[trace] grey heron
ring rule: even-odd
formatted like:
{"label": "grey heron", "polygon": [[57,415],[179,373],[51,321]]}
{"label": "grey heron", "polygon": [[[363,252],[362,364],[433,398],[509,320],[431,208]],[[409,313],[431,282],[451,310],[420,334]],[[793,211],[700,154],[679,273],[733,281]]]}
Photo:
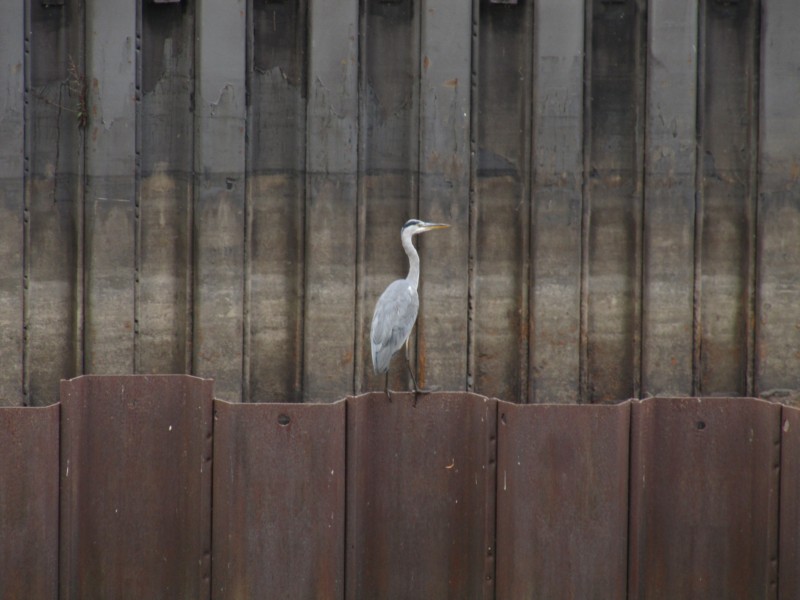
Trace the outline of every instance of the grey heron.
{"label": "grey heron", "polygon": [[401,230],[401,241],[409,261],[409,271],[406,278],[394,281],[386,288],[379,298],[374,311],[371,328],[371,349],[374,371],[378,374],[385,374],[385,392],[391,401],[391,396],[388,387],[388,374],[391,358],[401,347],[405,346],[406,364],[413,383],[415,393],[427,391],[419,388],[408,358],[408,340],[418,315],[419,302],[418,289],[420,269],[419,257],[412,241],[413,236],[431,230],[447,228],[447,224],[425,222],[413,218],[404,224]]}

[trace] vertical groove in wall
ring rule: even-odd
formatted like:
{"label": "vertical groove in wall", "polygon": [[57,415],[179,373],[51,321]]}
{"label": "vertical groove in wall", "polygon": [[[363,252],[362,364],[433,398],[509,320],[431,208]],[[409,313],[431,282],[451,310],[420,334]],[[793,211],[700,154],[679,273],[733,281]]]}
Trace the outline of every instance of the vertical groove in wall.
{"label": "vertical groove in wall", "polygon": [[194,263],[196,251],[195,246],[195,228],[194,219],[196,192],[196,178],[195,174],[197,161],[196,138],[197,80],[196,76],[198,64],[197,47],[197,40],[199,31],[197,6],[193,7],[191,60],[194,74],[189,83],[191,90],[189,95],[191,104],[189,109],[194,116],[191,129],[191,155],[189,159],[190,168],[188,180],[188,189],[185,218],[186,236],[185,260],[184,265],[186,272],[184,280],[186,302],[185,306],[184,355],[184,373],[194,374],[194,312],[195,268]]}
{"label": "vertical groove in wall", "polygon": [[[293,323],[290,334],[292,349],[295,356],[291,381],[291,388],[288,394],[291,402],[302,402],[304,394],[303,387],[305,363],[304,325],[306,272],[305,266],[307,217],[306,213],[308,176],[306,172],[308,131],[307,126],[307,103],[301,107],[295,106],[293,117],[297,119],[297,129],[293,147],[292,167],[297,181],[297,187],[292,196],[292,201],[298,209],[299,217],[292,222],[295,263],[292,292],[295,299],[293,306]],[[309,51],[310,41],[307,37],[309,20],[309,2],[303,1],[298,4],[296,27],[302,32],[294,38],[294,50],[304,59],[298,69],[299,85],[301,89],[300,98],[307,99],[310,86],[308,78],[309,70]],[[256,41],[254,36],[254,54]]]}
{"label": "vertical groove in wall", "polygon": [[753,0],[750,17],[751,23],[747,54],[751,57],[749,85],[749,128],[748,132],[749,164],[747,199],[748,204],[747,247],[748,266],[746,271],[745,300],[745,383],[745,395],[754,396],[759,393],[756,378],[756,330],[758,326],[757,311],[758,276],[757,272],[758,256],[758,246],[756,239],[758,228],[758,171],[759,137],[760,75],[760,32],[761,0]]}
{"label": "vertical groove in wall", "polygon": [[311,401],[332,401],[344,393],[351,393],[354,374],[353,339],[355,329],[353,309],[355,303],[358,140],[358,53],[359,5],[357,0],[349,0],[344,6],[315,1],[310,4],[309,31],[313,41],[310,45],[307,122],[308,126],[306,216],[309,237],[306,244],[306,319],[304,397]]}
{"label": "vertical groove in wall", "polygon": [[191,269],[187,276],[187,338],[187,373],[197,375],[196,341],[197,337],[196,322],[196,302],[199,279],[196,258],[198,254],[198,239],[197,230],[198,226],[196,216],[200,185],[198,171],[201,165],[198,156],[199,151],[198,144],[199,112],[201,104],[199,96],[202,90],[198,84],[198,78],[201,66],[200,62],[199,39],[202,29],[200,22],[200,9],[196,7],[194,16],[193,33],[193,51],[192,62],[193,66],[192,89],[192,155],[191,186],[191,195],[188,202],[190,209],[187,215],[188,239],[189,249],[187,261],[187,267]]}
{"label": "vertical groove in wall", "polygon": [[643,362],[643,297],[644,275],[644,219],[645,203],[644,199],[645,181],[645,147],[647,116],[647,33],[648,21],[646,0],[637,0],[637,12],[635,40],[636,56],[636,71],[638,75],[635,94],[636,125],[635,140],[635,150],[636,196],[639,206],[635,213],[636,222],[634,226],[634,245],[635,251],[633,275],[635,282],[633,286],[633,315],[632,338],[633,380],[632,385],[633,397],[641,398]]}
{"label": "vertical groove in wall", "polygon": [[196,373],[216,377],[215,389],[221,398],[240,401],[242,392],[242,339],[244,276],[244,190],[246,108],[244,95],[246,66],[245,62],[246,12],[245,0],[237,0],[228,7],[206,2],[197,4],[196,68],[195,155],[195,208],[194,231],[196,237],[194,317],[195,345],[194,358]]}
{"label": "vertical groove in wall", "polygon": [[538,116],[535,110],[537,88],[539,84],[536,66],[537,47],[536,40],[537,33],[536,11],[531,9],[531,38],[529,70],[529,83],[527,89],[527,109],[528,121],[526,129],[526,160],[528,167],[527,182],[528,186],[526,196],[529,203],[527,214],[527,222],[523,237],[528,243],[523,247],[526,252],[526,259],[523,269],[523,275],[526,286],[522,296],[524,300],[522,321],[526,326],[527,341],[523,358],[526,362],[519,371],[525,376],[525,387],[521,389],[522,403],[533,403],[537,402],[536,387],[536,374],[533,365],[536,339],[535,304],[535,296],[534,289],[536,276],[535,269],[535,236],[533,229],[536,224],[536,207],[535,186],[536,170],[535,161],[537,157],[535,142],[537,134]]}
{"label": "vertical groove in wall", "polygon": [[304,110],[305,22],[304,3],[268,3],[253,1],[249,5],[250,56],[248,60],[247,186],[248,216],[249,338],[249,396],[251,401],[296,402],[300,391],[297,376],[299,357],[298,321],[303,315],[298,299],[302,286],[301,255],[303,212],[305,201],[303,163],[305,148]]}
{"label": "vertical groove in wall", "polygon": [[423,52],[423,38],[425,15],[423,8],[424,0],[420,0],[414,4],[416,23],[416,37],[415,42],[417,49],[418,64],[415,80],[415,97],[417,109],[416,120],[416,135],[417,139],[415,160],[413,164],[418,183],[410,204],[412,218],[419,218],[421,192],[419,182],[422,164],[423,141],[422,137],[423,133],[422,94],[421,78],[424,71],[424,62],[426,58]]}
{"label": "vertical groove in wall", "polygon": [[32,147],[29,104],[30,100],[31,72],[31,59],[30,55],[32,28],[29,3],[23,2],[23,21],[25,29],[23,39],[24,46],[23,57],[23,153],[23,246],[21,259],[23,263],[22,300],[22,398],[23,406],[30,406],[30,371],[29,308],[30,250],[30,197],[31,171],[30,164]]}
{"label": "vertical groove in wall", "polygon": [[[412,218],[420,218],[421,194],[421,187],[420,183],[422,163],[423,141],[422,137],[424,129],[422,121],[423,117],[422,107],[423,99],[423,93],[421,81],[426,57],[423,51],[423,37],[425,16],[426,12],[422,5],[425,0],[420,0],[414,3],[416,25],[417,69],[414,94],[416,102],[416,135],[417,139],[415,160],[412,162],[417,181],[412,198],[410,200],[410,214]],[[419,320],[412,331],[413,338],[408,341],[409,353],[408,359],[419,382],[419,362],[417,358],[419,354]]]}
{"label": "vertical groove in wall", "polygon": [[358,0],[356,10],[356,34],[358,38],[355,46],[356,52],[356,105],[355,126],[356,130],[355,155],[355,222],[354,227],[355,241],[353,273],[354,287],[353,325],[354,331],[352,352],[353,360],[352,377],[348,392],[357,394],[363,372],[363,363],[360,359],[363,342],[363,323],[364,303],[363,299],[364,265],[362,259],[365,242],[365,226],[366,212],[364,208],[364,195],[362,185],[362,168],[364,157],[364,136],[362,125],[365,121],[364,95],[365,41],[366,8],[361,0]]}
{"label": "vertical groove in wall", "polygon": [[646,41],[648,61],[646,72],[644,207],[644,272],[642,317],[642,363],[640,396],[667,395],[690,395],[692,390],[694,283],[694,238],[696,167],[696,129],[695,125],[697,73],[696,66],[697,40],[697,0],[682,0],[675,6],[668,0],[653,0],[647,7],[648,36]]}
{"label": "vertical groove in wall", "polygon": [[429,381],[443,388],[463,391],[467,377],[469,231],[470,135],[470,87],[473,7],[469,2],[450,6],[446,0],[428,0],[424,6],[422,26],[423,68],[421,72],[421,96],[420,111],[422,118],[420,186],[420,216],[426,220],[448,218],[453,227],[445,234],[427,236],[419,242],[420,259],[423,266],[420,289],[420,315],[418,321],[418,383],[425,386]]}
{"label": "vertical groove in wall", "polygon": [[704,110],[706,94],[705,75],[706,13],[702,0],[697,5],[698,14],[697,19],[697,88],[695,118],[696,135],[695,198],[695,216],[693,238],[694,254],[692,338],[692,395],[698,395],[702,387],[701,376],[702,334],[702,249],[704,215],[703,168],[703,144]]}
{"label": "vertical groove in wall", "polygon": [[468,279],[467,324],[467,355],[466,390],[473,391],[475,380],[475,316],[476,284],[475,267],[477,247],[477,159],[478,145],[477,141],[479,116],[478,89],[480,17],[480,0],[473,0],[472,5],[471,36],[470,93],[470,125],[469,140],[470,150],[469,173],[468,247],[469,245],[467,272]]}
{"label": "vertical groove in wall", "polygon": [[[415,35],[413,42],[416,49],[416,72],[413,80],[415,88],[412,92],[416,114],[412,115],[411,120],[415,125],[414,135],[416,138],[415,151],[409,166],[413,171],[415,179],[408,205],[408,213],[411,218],[419,218],[421,203],[421,178],[423,142],[422,109],[423,94],[421,81],[424,65],[425,56],[423,52],[423,32],[425,13],[422,5],[423,1],[413,2],[414,20],[412,29]],[[419,378],[419,369],[418,353],[419,328],[417,323],[412,331],[413,337],[407,345],[409,352],[408,361]],[[406,376],[407,385],[412,384]]]}
{"label": "vertical groove in wall", "polygon": [[[184,336],[185,340],[184,361],[184,374],[194,374],[193,365],[195,364],[194,357],[194,301],[195,279],[194,258],[195,254],[194,209],[194,192],[195,186],[194,177],[190,177],[190,188],[186,214],[186,229],[187,233],[185,267],[186,271],[185,286],[186,301],[185,312],[185,325]],[[192,153],[192,171],[194,171],[194,151]]]}
{"label": "vertical groove in wall", "polygon": [[[471,218],[468,306],[470,390],[515,402],[524,401],[527,395],[527,320],[526,313],[528,276],[525,267],[528,256],[527,216],[530,201],[528,176],[532,167],[528,154],[531,101],[529,76],[532,58],[531,3],[511,4],[481,2],[472,8],[474,25],[470,76],[473,80],[471,94],[472,111],[470,145],[472,207]],[[563,137],[543,144],[542,158],[550,164],[560,164],[562,172],[567,170],[559,152],[564,145]],[[560,81],[539,100],[548,107],[565,105],[564,82]],[[547,52],[546,65],[566,63],[556,46]],[[568,236],[551,220],[550,227],[559,233],[541,244],[543,248]],[[544,196],[542,204],[567,204]],[[570,39],[575,37],[574,29],[561,34]],[[548,42],[540,41],[537,48],[548,47]],[[550,23],[549,29],[559,30],[557,23]],[[574,8],[556,13],[573,13]],[[566,342],[559,339],[558,344],[563,348]]]}
{"label": "vertical groove in wall", "polygon": [[700,125],[698,170],[703,172],[696,186],[703,212],[701,269],[700,324],[699,395],[744,395],[747,388],[747,345],[749,247],[748,230],[751,225],[749,169],[751,162],[750,125],[749,121],[752,72],[748,53],[752,28],[752,2],[731,3],[726,0],[708,0],[703,2],[702,49],[703,86]]}
{"label": "vertical groove in wall", "polygon": [[141,291],[140,280],[142,272],[141,256],[142,252],[141,190],[142,168],[142,19],[142,0],[135,0],[135,43],[134,58],[135,62],[134,129],[134,147],[135,151],[134,174],[134,280],[133,299],[133,372],[138,374],[141,370],[141,351],[140,328],[141,304]]}
{"label": "vertical groove in wall", "polygon": [[353,350],[354,362],[352,389],[356,395],[364,391],[362,387],[368,367],[363,360],[365,340],[369,334],[365,326],[366,309],[366,229],[367,215],[365,185],[366,132],[368,125],[367,113],[364,106],[367,92],[366,85],[366,43],[368,26],[366,0],[360,0],[358,20],[359,35],[358,50],[359,57],[358,66],[358,105],[357,132],[358,138],[356,150],[357,157],[356,178],[356,264],[355,283],[356,287],[354,313],[354,346]]}
{"label": "vertical groove in wall", "polygon": [[586,0],[584,15],[585,22],[584,45],[583,130],[583,170],[581,215],[580,290],[579,375],[579,394],[578,403],[586,403],[589,397],[588,365],[589,269],[589,237],[591,213],[591,191],[590,180],[592,135],[591,137],[592,67],[593,0]]}
{"label": "vertical groove in wall", "polygon": [[301,399],[306,402],[307,392],[305,383],[307,379],[306,372],[307,365],[306,340],[308,333],[306,326],[309,313],[308,309],[309,269],[305,267],[307,257],[311,255],[310,248],[311,233],[309,229],[309,210],[311,202],[312,183],[310,169],[311,158],[310,154],[311,138],[310,115],[311,109],[310,94],[314,84],[311,78],[311,67],[313,42],[311,38],[311,26],[312,5],[315,0],[308,0],[308,18],[306,32],[306,52],[307,60],[306,64],[307,98],[304,129],[305,149],[304,187],[303,234],[303,283],[301,304],[303,308],[303,314],[300,320],[300,328],[301,354],[303,358],[303,366],[300,376],[300,388],[302,392]]}
{"label": "vertical groove in wall", "polygon": [[131,373],[134,367],[135,216],[136,209],[135,190],[136,161],[135,138],[137,105],[135,101],[137,4],[119,0],[86,4],[86,54],[90,106],[88,124],[91,133],[86,140],[87,196],[85,204],[86,230],[85,344],[87,369],[96,373]]}
{"label": "vertical groove in wall", "polygon": [[[85,224],[87,171],[87,148],[86,127],[80,127],[78,136],[80,144],[79,150],[80,156],[77,179],[75,203],[76,209],[76,242],[75,305],[75,338],[74,343],[75,375],[80,375],[86,373],[86,362],[85,358],[86,344],[86,228]],[[80,2],[79,32],[75,35],[78,39],[79,52],[77,67],[80,73],[86,74],[86,3]],[[84,89],[84,93],[87,97],[86,101],[88,104],[88,90]],[[91,110],[91,106],[87,106],[87,110]]]}
{"label": "vertical groove in wall", "polygon": [[311,159],[310,152],[310,116],[311,108],[310,95],[313,85],[311,78],[312,43],[311,34],[311,21],[313,0],[307,0],[307,12],[305,48],[306,61],[305,65],[306,97],[303,138],[304,144],[303,194],[302,229],[302,262],[303,266],[301,279],[302,283],[299,298],[302,313],[300,319],[298,319],[299,353],[302,358],[302,367],[299,374],[300,401],[304,403],[307,399],[307,392],[305,388],[306,376],[306,337],[307,333],[305,325],[308,317],[308,285],[309,271],[305,266],[306,259],[310,254],[309,209],[311,202],[311,176],[309,169]]}
{"label": "vertical groove in wall", "polygon": [[640,162],[639,166],[641,186],[640,193],[641,205],[637,244],[640,251],[637,267],[638,284],[636,288],[638,296],[638,321],[635,333],[639,336],[635,354],[638,360],[636,371],[638,381],[635,387],[635,397],[640,398],[646,396],[646,369],[645,362],[646,346],[645,331],[646,327],[644,306],[647,282],[647,247],[645,238],[648,213],[647,208],[647,187],[648,183],[647,170],[648,150],[647,152],[649,95],[648,90],[649,83],[648,60],[649,55],[650,25],[651,21],[647,5],[648,0],[645,0],[645,10],[644,23],[641,30],[641,42],[640,54],[642,77],[642,89],[640,121],[641,125],[640,134]]}
{"label": "vertical groove in wall", "polygon": [[796,24],[799,4],[794,0],[763,0],[761,29],[760,66],[758,168],[758,285],[755,390],[761,393],[771,390],[792,389],[798,386],[800,335],[800,306],[797,301],[800,290],[800,282],[796,265],[800,262],[800,204],[797,199],[800,195],[797,166],[800,161],[800,142],[796,95],[800,47],[796,40]]}
{"label": "vertical groove in wall", "polygon": [[243,257],[243,307],[242,330],[242,402],[253,402],[251,388],[251,340],[252,266],[253,199],[251,191],[253,162],[250,129],[252,105],[252,81],[254,65],[254,47],[253,0],[247,0],[245,6],[246,13],[245,22],[245,110],[246,118],[244,148],[244,190]]}
{"label": "vertical groove in wall", "polygon": [[244,91],[245,97],[243,134],[242,185],[244,190],[243,199],[242,246],[242,333],[241,382],[240,386],[241,402],[251,402],[250,354],[251,346],[251,285],[252,201],[251,195],[247,193],[250,182],[251,165],[250,140],[248,125],[249,119],[253,51],[252,6],[252,0],[246,0],[244,4],[245,13],[243,50],[244,54]]}
{"label": "vertical groove in wall", "polygon": [[[307,277],[305,263],[307,252],[307,237],[305,233],[307,229],[307,212],[303,210],[297,233],[298,243],[297,307],[298,317],[296,321],[296,344],[298,357],[295,374],[296,401],[302,401],[304,396],[303,385],[306,361],[304,340],[305,336],[305,322],[306,282]],[[305,0],[302,4],[302,9],[305,13],[303,18],[305,38],[304,43],[304,57],[303,80],[301,84],[303,88],[302,98],[308,99],[311,85],[309,80],[310,62],[310,39],[308,39],[310,16],[310,0]],[[307,118],[308,112],[306,103],[303,137],[306,142],[304,151],[300,154],[303,158],[301,169],[306,175],[303,180],[303,187],[301,193],[307,205],[308,193],[308,179],[307,175],[308,155],[308,122]]]}
{"label": "vertical groove in wall", "polygon": [[749,393],[757,397],[761,391],[760,372],[761,354],[759,340],[761,332],[760,316],[763,314],[762,303],[761,238],[762,232],[760,191],[763,174],[760,169],[762,154],[762,136],[764,128],[762,126],[762,107],[765,99],[764,88],[765,72],[769,72],[764,65],[765,52],[764,46],[766,18],[764,13],[767,0],[757,0],[756,5],[756,22],[754,26],[754,57],[753,62],[754,72],[753,77],[754,81],[753,98],[754,104],[750,117],[753,123],[751,129],[754,136],[751,148],[751,167],[756,174],[751,180],[751,194],[754,199],[752,235],[753,245],[751,254],[752,260],[752,312],[749,316],[752,324],[748,337],[748,342],[751,346],[749,354],[748,368],[751,375]]}
{"label": "vertical groove in wall", "polygon": [[650,133],[648,126],[650,95],[649,87],[651,74],[648,69],[650,51],[649,46],[651,35],[651,19],[649,9],[645,15],[642,31],[643,46],[640,52],[642,64],[642,71],[641,132],[641,178],[640,243],[637,239],[640,248],[639,275],[637,289],[640,311],[640,317],[636,331],[639,336],[638,345],[638,367],[636,371],[638,379],[638,385],[636,391],[636,397],[641,399],[650,395],[646,389],[647,383],[647,369],[646,365],[647,355],[646,316],[644,307],[646,300],[648,270],[647,265],[649,255],[646,234],[648,219],[647,203],[648,191],[648,161],[650,153],[648,151],[648,137]]}
{"label": "vertical groove in wall", "polygon": [[[409,120],[413,125],[412,139],[416,139],[408,167],[413,174],[413,181],[407,209],[410,218],[420,218],[420,199],[421,187],[420,176],[422,164],[422,150],[423,146],[422,133],[422,87],[421,83],[423,68],[424,55],[422,51],[423,27],[424,12],[422,6],[422,0],[416,3],[412,1],[412,44],[415,49],[416,69],[412,79],[414,87],[411,94],[414,106]],[[416,325],[412,331],[412,338],[407,346],[409,350],[408,363],[414,368],[415,373],[419,373],[418,350],[417,344],[418,338],[418,328]],[[411,383],[406,375],[407,385]]]}
{"label": "vertical groove in wall", "polygon": [[636,267],[636,231],[640,217],[640,199],[637,195],[641,181],[637,171],[637,134],[639,113],[636,106],[640,93],[641,76],[637,45],[643,16],[637,0],[599,0],[592,3],[590,45],[591,72],[583,84],[588,86],[590,142],[587,146],[588,188],[586,230],[584,242],[588,244],[586,319],[585,327],[587,340],[586,363],[588,402],[612,402],[631,397],[634,393],[635,367],[632,341],[635,327]]}
{"label": "vertical groove in wall", "polygon": [[530,77],[525,93],[530,95],[524,113],[526,142],[523,147],[529,165],[524,184],[529,186],[526,234],[529,253],[527,268],[527,339],[521,340],[521,354],[527,353],[527,402],[575,403],[580,399],[581,333],[582,227],[584,183],[584,79],[586,72],[586,0],[570,0],[560,4],[542,3],[532,6],[530,43],[527,66]]}
{"label": "vertical groove in wall", "polygon": [[533,247],[531,231],[533,220],[535,199],[533,194],[534,164],[533,149],[534,127],[534,92],[535,78],[533,57],[535,45],[533,39],[536,34],[535,23],[535,11],[532,6],[527,15],[529,22],[528,60],[526,65],[524,95],[526,99],[524,103],[524,121],[521,127],[525,133],[523,144],[523,178],[521,199],[527,203],[527,210],[520,211],[520,235],[522,255],[521,278],[523,282],[519,299],[521,338],[519,353],[519,397],[515,401],[525,404],[532,402],[531,345],[534,341],[531,302],[533,283],[532,275]]}
{"label": "vertical groove in wall", "polygon": [[[411,118],[416,124],[416,154],[411,162],[416,179],[416,183],[414,187],[412,196],[409,200],[409,214],[411,218],[420,218],[421,195],[421,187],[420,183],[422,162],[423,140],[422,106],[423,96],[421,81],[424,68],[425,55],[423,51],[423,37],[425,13],[422,5],[424,0],[413,3],[416,37],[414,41],[417,51],[417,70],[414,80],[415,89],[413,93],[416,107],[416,116]],[[417,358],[419,354],[418,342],[419,322],[418,320],[407,343],[408,352],[408,360],[419,382],[419,362]],[[412,385],[409,379],[408,386]]]}
{"label": "vertical groove in wall", "polygon": [[159,4],[141,0],[141,68],[139,161],[141,165],[139,182],[139,237],[138,336],[139,344],[137,373],[185,373],[187,284],[186,255],[189,237],[186,216],[191,189],[192,163],[192,113],[187,108],[192,104],[193,12],[189,7],[174,3]]}

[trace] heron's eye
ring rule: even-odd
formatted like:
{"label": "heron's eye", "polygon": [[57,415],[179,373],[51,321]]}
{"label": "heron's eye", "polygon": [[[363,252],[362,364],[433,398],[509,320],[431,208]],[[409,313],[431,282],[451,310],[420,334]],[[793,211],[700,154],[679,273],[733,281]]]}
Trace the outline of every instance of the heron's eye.
{"label": "heron's eye", "polygon": [[404,229],[413,225],[418,225],[422,222],[416,219],[409,219],[404,225],[402,229]]}

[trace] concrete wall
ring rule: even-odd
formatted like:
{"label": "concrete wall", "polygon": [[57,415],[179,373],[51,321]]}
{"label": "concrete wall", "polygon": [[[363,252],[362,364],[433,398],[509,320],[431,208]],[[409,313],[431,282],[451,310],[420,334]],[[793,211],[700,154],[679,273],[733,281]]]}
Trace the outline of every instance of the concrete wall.
{"label": "concrete wall", "polygon": [[[215,378],[218,396],[233,401],[327,401],[384,385],[371,371],[368,335],[373,305],[385,285],[406,273],[398,229],[410,217],[449,222],[454,227],[419,239],[422,262],[421,311],[410,349],[423,384],[526,402],[598,402],[657,394],[750,395],[800,385],[800,48],[795,40],[800,7],[794,0],[521,0],[515,4],[396,0],[271,2],[239,0],[160,3],[147,0],[27,0],[0,8],[0,404],[47,404],[56,400],[58,379],[85,373],[190,373]],[[401,390],[408,384],[398,361],[390,385]]]}

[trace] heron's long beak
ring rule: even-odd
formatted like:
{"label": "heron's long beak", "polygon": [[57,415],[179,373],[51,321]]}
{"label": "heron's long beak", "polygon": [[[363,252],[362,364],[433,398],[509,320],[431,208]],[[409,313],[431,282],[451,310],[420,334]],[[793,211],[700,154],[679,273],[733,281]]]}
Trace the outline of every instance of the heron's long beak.
{"label": "heron's long beak", "polygon": [[422,231],[427,231],[439,229],[449,228],[450,226],[449,224],[435,223],[425,223],[421,225]]}

